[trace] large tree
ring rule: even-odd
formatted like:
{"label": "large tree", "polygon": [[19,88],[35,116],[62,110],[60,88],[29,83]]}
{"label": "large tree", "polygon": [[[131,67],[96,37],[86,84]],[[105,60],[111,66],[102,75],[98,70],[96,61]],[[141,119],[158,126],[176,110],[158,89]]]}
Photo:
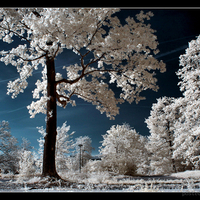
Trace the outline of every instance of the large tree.
{"label": "large tree", "polygon": [[183,93],[184,99],[185,100],[180,103],[184,102],[185,106],[182,110],[183,114],[181,120],[177,123],[175,144],[176,146],[175,157],[180,157],[184,159],[187,166],[191,166],[197,169],[200,169],[200,133],[199,129],[200,125],[200,36],[198,36],[196,40],[189,41],[189,46],[186,50],[184,54],[180,56],[180,66],[183,66],[178,70],[177,74],[180,81],[179,83],[180,89]]}
{"label": "large tree", "polygon": [[[6,64],[11,64],[16,67],[20,77],[15,80],[8,83],[8,93],[14,98],[28,86],[27,80],[40,65],[43,67],[42,76],[42,80],[37,80],[36,84],[36,88],[33,92],[33,98],[38,100],[31,103],[28,107],[31,117],[41,112],[47,114],[46,123],[46,132],[44,148],[43,165],[43,176],[59,177],[56,171],[55,160],[56,128],[56,122],[57,116],[56,103],[60,106],[65,107],[69,103],[75,105],[73,95],[92,103],[101,113],[105,112],[108,117],[112,118],[119,113],[119,108],[117,104],[127,101],[130,103],[135,100],[137,102],[142,99],[140,92],[147,89],[151,89],[157,92],[158,86],[156,85],[155,70],[165,71],[165,66],[162,61],[158,61],[152,56],[159,52],[157,48],[158,42],[153,30],[150,26],[145,24],[143,20],[148,20],[154,15],[150,12],[145,14],[142,12],[136,15],[136,21],[133,18],[127,17],[123,26],[115,13],[120,9],[100,8],[69,9],[65,8],[24,8],[16,9],[4,8],[0,10],[0,38],[5,42],[10,43],[16,40],[19,45],[13,45],[10,50],[0,52],[1,56],[0,60]],[[80,60],[77,64],[63,67],[65,71],[64,75],[55,72],[55,58],[65,49],[69,49],[80,56]],[[115,93],[108,86],[113,82],[117,87],[121,88],[119,98],[116,98]]]}

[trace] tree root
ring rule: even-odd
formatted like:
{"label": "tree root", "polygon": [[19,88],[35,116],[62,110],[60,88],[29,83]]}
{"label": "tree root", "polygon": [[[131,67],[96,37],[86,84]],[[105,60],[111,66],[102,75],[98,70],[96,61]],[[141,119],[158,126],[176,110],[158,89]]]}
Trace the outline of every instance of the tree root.
{"label": "tree root", "polygon": [[53,177],[45,177],[41,176],[41,179],[39,181],[32,183],[26,183],[26,187],[29,187],[29,190],[38,189],[42,189],[56,187],[69,187],[73,184],[75,183],[72,182],[61,178]]}

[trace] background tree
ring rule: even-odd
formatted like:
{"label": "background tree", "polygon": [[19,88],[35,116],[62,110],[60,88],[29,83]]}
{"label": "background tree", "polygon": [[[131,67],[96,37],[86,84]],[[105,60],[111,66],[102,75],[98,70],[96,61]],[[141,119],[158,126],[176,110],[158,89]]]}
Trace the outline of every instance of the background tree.
{"label": "background tree", "polygon": [[[5,42],[10,43],[17,39],[18,45],[7,51],[4,50],[0,52],[1,56],[0,60],[6,64],[11,64],[16,67],[20,77],[15,80],[8,83],[8,93],[14,98],[27,87],[28,83],[27,79],[37,70],[39,65],[43,67],[42,74],[42,79],[36,81],[36,88],[33,92],[33,98],[38,100],[31,103],[28,107],[31,117],[41,112],[47,114],[46,123],[46,133],[44,146],[43,165],[42,176],[47,176],[60,178],[56,171],[55,160],[55,155],[57,116],[56,103],[60,106],[65,107],[69,103],[75,106],[74,95],[93,104],[101,113],[105,112],[108,117],[112,118],[119,113],[119,108],[117,104],[126,101],[130,102],[137,101],[145,98],[140,97],[140,92],[147,89],[151,89],[157,91],[156,79],[154,70],[165,71],[165,66],[162,61],[158,61],[152,56],[159,52],[157,48],[158,43],[153,29],[144,23],[145,19],[149,20],[153,14],[149,12],[145,14],[142,12],[136,16],[136,21],[132,18],[128,17],[123,26],[115,14],[119,9],[102,8],[82,9],[52,8],[25,8],[16,9],[4,8],[0,10],[0,38]],[[55,73],[55,58],[65,49],[69,49],[80,56],[80,62],[74,65],[65,66],[66,74]],[[116,99],[114,92],[109,87],[110,83],[115,83],[121,90],[119,95]],[[90,60],[86,63],[86,58]]]}
{"label": "background tree", "polygon": [[131,129],[130,125],[126,124],[122,124],[124,125],[113,125],[107,132],[107,134],[103,135],[103,138],[102,145],[100,148],[100,152],[102,155],[102,159],[103,165],[105,169],[106,170],[121,174],[134,175],[137,173],[143,174],[146,173],[147,165],[147,160],[146,156],[145,145],[143,137],[137,133],[135,129]]}
{"label": "background tree", "polygon": [[18,148],[17,143],[18,143],[17,139],[13,136],[12,136],[10,131],[9,122],[2,120],[4,121],[0,122],[0,167],[4,172],[5,173],[11,172],[14,173],[18,172],[19,166],[18,164],[19,160]]}
{"label": "background tree", "polygon": [[20,149],[23,151],[26,151],[24,150],[29,151],[35,148],[33,147],[32,147],[30,142],[26,137],[25,139],[23,136],[21,145]]}
{"label": "background tree", "polygon": [[186,166],[191,166],[196,169],[199,169],[200,165],[200,133],[199,129],[200,125],[200,70],[200,36],[198,36],[196,40],[189,41],[189,46],[186,50],[184,54],[180,56],[180,66],[182,66],[177,73],[178,77],[182,80],[179,83],[180,89],[183,93],[184,97],[184,101],[185,107],[183,111],[183,115],[181,119],[177,124],[176,133],[175,131],[176,137],[175,143],[176,149],[174,156],[184,158]]}
{"label": "background tree", "polygon": [[19,162],[19,179],[25,177],[29,177],[34,174],[36,170],[34,157],[31,151],[27,150],[23,150],[25,151],[21,151]]}
{"label": "background tree", "polygon": [[[80,163],[80,158],[81,160],[81,166],[83,167],[92,157],[91,153],[94,148],[92,146],[92,141],[90,137],[86,136],[81,136],[77,138],[75,138],[75,143],[74,141],[73,147],[75,150],[76,155],[75,156],[75,160],[73,162],[73,169],[78,170],[80,166],[79,167]],[[80,143],[82,145],[81,148],[81,159],[80,156],[80,145],[79,147]]]}
{"label": "background tree", "polygon": [[56,152],[56,164],[57,166],[59,171],[63,171],[67,169],[67,163],[69,159],[69,154],[70,152],[73,148],[74,141],[73,141],[72,137],[75,132],[73,132],[69,133],[70,127],[71,126],[67,126],[67,122],[64,122],[62,126],[57,128],[57,135]]}
{"label": "background tree", "polygon": [[164,174],[168,173],[177,172],[177,168],[180,165],[177,159],[176,161],[173,156],[174,150],[174,138],[175,124],[177,121],[179,117],[179,108],[175,103],[175,98],[167,97],[164,97],[157,99],[157,103],[152,105],[152,111],[151,109],[150,116],[144,121],[146,122],[151,134],[148,138],[149,140],[147,146],[148,151],[151,153],[151,163],[150,161],[151,169],[152,173],[157,174]]}
{"label": "background tree", "polygon": [[36,161],[33,154],[31,150],[34,149],[31,145],[30,147],[30,142],[25,138],[23,136],[22,141],[22,142],[18,151],[19,157],[19,179],[21,179],[21,177],[23,181],[23,176],[24,177],[28,177],[35,174],[36,169],[35,163]]}

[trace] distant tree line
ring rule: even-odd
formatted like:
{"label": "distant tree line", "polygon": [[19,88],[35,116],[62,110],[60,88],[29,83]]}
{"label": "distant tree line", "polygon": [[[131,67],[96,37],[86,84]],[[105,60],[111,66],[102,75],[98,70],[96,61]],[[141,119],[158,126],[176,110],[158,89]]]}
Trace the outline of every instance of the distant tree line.
{"label": "distant tree line", "polygon": [[[22,176],[28,176],[37,174],[41,174],[42,169],[43,151],[44,137],[46,133],[44,127],[38,127],[38,131],[43,136],[38,139],[39,145],[39,149],[37,150],[30,146],[30,142],[26,138],[22,138],[22,142],[20,146],[15,137],[11,135],[9,124],[10,123],[6,121],[2,121],[0,124],[0,168],[2,173],[8,173],[19,174]],[[82,167],[92,158],[91,153],[94,148],[91,146],[92,140],[87,136],[81,136],[73,140],[72,136],[74,132],[67,134],[71,127],[67,125],[66,121],[62,126],[57,128],[58,135],[57,133],[56,156],[56,162],[59,173],[60,172],[71,170],[75,171],[79,169],[79,162],[80,158]],[[80,157],[80,153],[79,144],[82,144],[82,148],[81,159]]]}

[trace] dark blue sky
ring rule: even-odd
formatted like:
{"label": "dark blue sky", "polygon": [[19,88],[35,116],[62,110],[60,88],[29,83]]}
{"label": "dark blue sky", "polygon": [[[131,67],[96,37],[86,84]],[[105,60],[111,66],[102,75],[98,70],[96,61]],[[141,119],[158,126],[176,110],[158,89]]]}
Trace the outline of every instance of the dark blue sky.
{"label": "dark blue sky", "polygon": [[[184,53],[189,41],[196,38],[200,33],[200,10],[196,9],[191,10],[181,9],[178,10],[174,9],[156,9],[158,10],[150,9],[154,13],[154,17],[149,21],[147,21],[153,29],[157,30],[156,34],[158,38],[160,53],[156,56],[158,60],[163,60],[166,64],[167,71],[162,74],[158,72],[156,76],[158,80],[158,84],[160,88],[158,92],[154,92],[150,90],[142,92],[142,95],[146,97],[146,100],[142,100],[139,104],[131,103],[133,104],[125,103],[120,106],[120,114],[113,120],[109,120],[105,114],[101,114],[94,106],[80,99],[76,100],[77,106],[72,108],[70,104],[65,109],[58,107],[58,126],[61,126],[63,122],[67,121],[67,124],[71,126],[71,131],[75,131],[74,138],[76,137],[88,135],[92,140],[92,144],[95,149],[92,154],[98,154],[98,148],[101,144],[98,142],[102,141],[102,136],[112,125],[119,124],[128,123],[137,130],[136,131],[143,135],[149,135],[149,132],[144,121],[149,115],[152,104],[156,102],[156,99],[162,96],[175,97],[182,96],[177,85],[178,81],[177,77],[175,74],[179,67],[179,56]],[[45,126],[45,114],[38,114],[34,119],[30,119],[26,106],[30,104],[32,100],[32,91],[35,87],[36,80],[41,77],[40,71],[36,72],[33,76],[29,78],[29,85],[23,94],[19,94],[16,99],[12,99],[10,96],[6,95],[8,81],[16,79],[18,75],[16,68],[10,65],[6,66],[2,63],[0,63],[0,85],[0,121],[5,120],[9,121],[11,129],[11,133],[21,142],[21,137],[26,137],[37,150],[38,144],[37,139],[41,136],[37,131],[36,126]],[[56,64],[56,70],[62,73],[62,66],[65,65],[65,66],[79,62],[79,57],[71,51],[65,51],[57,57]],[[129,16],[133,17],[142,9],[126,9],[120,11],[117,15],[123,23],[124,19]],[[11,49],[13,44],[9,45],[0,41],[0,49]]]}

